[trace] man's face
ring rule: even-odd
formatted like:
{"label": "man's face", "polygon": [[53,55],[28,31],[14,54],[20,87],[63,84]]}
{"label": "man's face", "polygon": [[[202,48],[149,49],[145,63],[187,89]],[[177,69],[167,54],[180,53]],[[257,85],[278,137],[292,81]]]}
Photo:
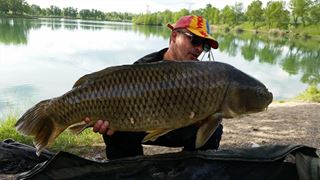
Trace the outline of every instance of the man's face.
{"label": "man's face", "polygon": [[198,56],[202,53],[203,49],[203,45],[205,44],[207,45],[206,39],[197,36],[193,34],[185,29],[180,29],[182,30],[177,30],[173,31],[172,41],[173,45],[173,49],[175,53],[176,57],[175,56],[176,60],[197,60]]}

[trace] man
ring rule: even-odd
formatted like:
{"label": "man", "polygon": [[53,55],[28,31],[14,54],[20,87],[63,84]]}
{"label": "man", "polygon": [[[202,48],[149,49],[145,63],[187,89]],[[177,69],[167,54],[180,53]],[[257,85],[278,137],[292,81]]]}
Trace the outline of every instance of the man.
{"label": "man", "polygon": [[[148,55],[135,62],[135,63],[149,63],[164,60],[173,60],[178,61],[191,60],[198,61],[198,56],[204,51],[208,52],[211,48],[218,49],[218,42],[213,39],[210,35],[208,22],[203,17],[191,15],[193,16],[185,16],[180,18],[175,25],[169,24],[167,25],[172,31],[170,38],[169,47]],[[131,156],[143,155],[143,149],[141,143],[142,139],[146,136],[147,132],[115,132],[108,128],[109,124],[107,120],[105,121],[100,120],[93,126],[93,131],[103,134],[103,138],[107,146],[106,150],[107,158],[111,160],[113,159]],[[183,150],[195,150],[195,145],[196,133],[198,129],[198,125],[194,124],[189,126],[174,130],[160,137],[155,142],[147,142],[144,144],[150,144],[171,147],[183,147]],[[223,131],[222,125],[220,124],[214,134],[210,138],[205,145],[199,148],[203,150],[210,149],[218,149]],[[85,122],[89,123],[90,119],[86,117]]]}

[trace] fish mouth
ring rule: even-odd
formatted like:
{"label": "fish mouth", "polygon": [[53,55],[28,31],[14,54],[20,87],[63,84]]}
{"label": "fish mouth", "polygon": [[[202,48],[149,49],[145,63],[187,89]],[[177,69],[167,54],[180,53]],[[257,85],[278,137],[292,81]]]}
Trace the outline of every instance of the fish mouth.
{"label": "fish mouth", "polygon": [[261,97],[265,102],[267,107],[272,101],[273,99],[273,94],[269,91],[267,90],[269,89],[263,88],[258,88],[256,92],[257,96],[257,97]]}
{"label": "fish mouth", "polygon": [[269,106],[262,108],[250,109],[250,111],[247,111],[246,115],[247,114],[252,113],[256,113],[260,112],[267,111],[268,107]]}

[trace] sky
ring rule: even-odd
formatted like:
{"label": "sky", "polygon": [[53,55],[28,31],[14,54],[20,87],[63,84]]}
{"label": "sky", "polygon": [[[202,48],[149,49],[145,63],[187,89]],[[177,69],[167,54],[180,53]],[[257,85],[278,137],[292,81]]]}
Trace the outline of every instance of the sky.
{"label": "sky", "polygon": [[[82,9],[95,9],[100,10],[104,12],[109,12],[113,11],[120,12],[143,13],[148,12],[146,11],[152,12],[163,11],[167,9],[174,11],[178,11],[183,8],[190,10],[194,10],[202,8],[205,8],[208,3],[217,8],[221,9],[227,5],[233,6],[237,2],[242,2],[245,9],[253,0],[240,1],[238,0],[26,0],[29,5],[34,4],[38,5],[42,8],[50,7],[50,5],[54,5],[62,8],[67,7],[71,7],[78,8],[78,11]],[[260,0],[263,2],[263,6],[265,6],[269,0]],[[289,0],[283,0],[288,4]]]}

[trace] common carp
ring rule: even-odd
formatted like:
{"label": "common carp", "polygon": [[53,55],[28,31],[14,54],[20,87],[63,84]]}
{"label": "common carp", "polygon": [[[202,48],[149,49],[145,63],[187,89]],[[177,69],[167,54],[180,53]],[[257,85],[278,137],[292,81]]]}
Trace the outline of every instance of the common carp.
{"label": "common carp", "polygon": [[[272,93],[259,81],[230,65],[219,62],[203,62],[187,61],[183,62],[167,61],[152,63],[116,66],[107,68],[81,77],[67,93],[55,98],[42,101],[25,112],[16,124],[16,128],[21,134],[34,136],[34,144],[38,153],[51,142],[63,131],[69,127],[73,131],[78,133],[92,125],[99,119],[108,120],[110,129],[117,131],[145,131],[150,133],[142,141],[154,140],[172,130],[192,124],[207,118],[208,120],[202,123],[197,133],[196,147],[201,147],[213,133],[218,125],[217,117],[231,118],[243,114],[264,111],[272,101]],[[89,124],[83,123],[84,117],[90,117],[93,121]]]}

